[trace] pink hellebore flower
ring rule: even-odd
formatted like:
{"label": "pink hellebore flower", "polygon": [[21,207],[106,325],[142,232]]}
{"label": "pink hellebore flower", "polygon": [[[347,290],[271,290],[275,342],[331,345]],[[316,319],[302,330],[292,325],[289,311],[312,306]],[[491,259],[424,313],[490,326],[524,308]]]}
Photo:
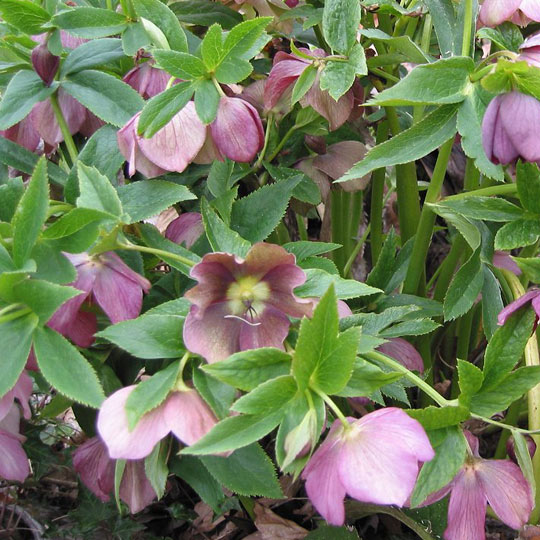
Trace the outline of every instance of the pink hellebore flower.
{"label": "pink hellebore flower", "polygon": [[540,67],[540,32],[537,32],[527,37],[519,48],[520,50],[520,55],[517,60],[525,61],[530,65],[537,67]]}
{"label": "pink hellebore flower", "polygon": [[197,212],[187,212],[182,214],[168,225],[165,233],[165,237],[173,242],[180,244],[184,243],[188,249],[195,243],[204,232],[204,228],[201,214]]}
{"label": "pink hellebore flower", "polygon": [[16,143],[24,147],[30,151],[35,152],[39,146],[40,142],[40,135],[36,130],[31,115],[30,115],[6,130],[0,130],[0,135],[11,141]]}
{"label": "pink hellebore flower", "polygon": [[33,384],[32,380],[25,371],[23,371],[13,388],[0,398],[0,420],[7,416],[13,405],[16,398],[22,407],[23,413],[25,419],[30,419],[31,415],[31,411],[28,403],[33,390]]}
{"label": "pink hellebore flower", "polygon": [[428,497],[423,506],[433,504],[451,492],[448,510],[448,526],[444,533],[445,540],[485,540],[485,525],[486,508],[488,503],[501,521],[513,529],[520,529],[526,523],[533,508],[533,502],[531,490],[519,467],[509,460],[487,460],[480,457],[478,451],[478,439],[465,430],[465,435],[472,453],[450,484],[438,492]]}
{"label": "pink hellebore flower", "polygon": [[13,403],[8,412],[0,420],[0,447],[2,451],[0,453],[0,478],[12,481],[23,482],[30,473],[28,460],[22,446],[25,439],[19,432],[20,416],[19,408]]}
{"label": "pink hellebore flower", "polygon": [[498,325],[504,325],[508,318],[515,312],[524,306],[530,303],[536,314],[536,321],[537,323],[540,316],[540,289],[533,289],[503,308],[498,315]]}
{"label": "pink hellebore flower", "polygon": [[360,419],[348,418],[350,429],[346,429],[338,419],[334,422],[326,439],[314,453],[302,474],[308,496],[319,513],[332,525],[340,526],[344,524],[345,518],[344,498],[346,494],[360,501],[378,504],[403,506],[413,490],[419,470],[419,463],[431,460],[435,455],[428,438],[420,424],[409,416],[401,409],[389,407],[368,414]]}
{"label": "pink hellebore flower", "polygon": [[105,312],[113,324],[137,317],[141,309],[143,292],[147,293],[151,286],[149,281],[131,269],[113,252],[108,252],[95,256],[91,256],[86,253],[78,254],[65,254],[77,270],[77,280],[70,285],[84,292],[66,302],[55,312],[47,325],[73,340],[73,342],[82,347],[88,347],[93,341],[93,335],[97,329],[95,314],[79,311],[85,300],[92,298]]}
{"label": "pink hellebore flower", "polygon": [[[115,462],[109,458],[106,447],[99,437],[93,437],[77,448],[73,454],[73,462],[74,468],[79,474],[84,485],[103,502],[109,502],[110,494],[114,488]],[[120,497],[129,507],[131,513],[135,514],[147,506],[157,497],[145,473],[143,460],[127,460],[124,472],[120,485],[119,493]]]}
{"label": "pink hellebore flower", "polygon": [[188,446],[193,444],[201,438],[217,423],[217,419],[207,405],[195,390],[179,391],[172,391],[160,405],[147,413],[141,418],[133,430],[129,431],[127,416],[125,408],[126,402],[135,385],[118,390],[106,399],[102,405],[98,415],[97,424],[98,431],[108,448],[110,457],[116,459],[141,459],[150,454],[157,443],[171,432],[181,441]]}
{"label": "pink hellebore flower", "polygon": [[412,344],[402,338],[390,338],[387,342],[379,346],[376,350],[396,360],[410,371],[416,371],[420,373],[424,373],[424,366],[422,357]]}
{"label": "pink hellebore flower", "polygon": [[293,293],[294,288],[305,282],[305,274],[295,263],[295,257],[280,246],[258,242],[249,251],[245,259],[226,253],[213,253],[205,255],[200,263],[191,268],[191,277],[200,283],[185,294],[192,305],[184,325],[183,336],[185,345],[190,351],[201,355],[210,363],[222,360],[236,352],[259,347],[273,347],[282,348],[290,326],[289,316],[298,318],[311,315],[313,302],[308,299],[299,299]]}
{"label": "pink hellebore flower", "polygon": [[136,66],[132,69],[123,77],[123,81],[129,85],[134,89],[145,99],[151,98],[159,94],[165,90],[170,77],[168,73],[153,66],[150,60]]}
{"label": "pink hellebore flower", "polygon": [[496,96],[487,107],[482,124],[482,135],[484,148],[489,159],[496,164],[507,164],[512,163],[519,159],[530,162],[540,161],[540,142],[537,135],[537,128],[540,123],[540,101],[531,96],[514,91],[513,90],[512,92]]}
{"label": "pink hellebore flower", "polygon": [[[292,85],[294,85],[306,68],[314,62],[294,55],[280,51],[275,55],[272,69],[266,82],[265,91],[265,108],[269,110],[274,108],[284,92]],[[303,107],[310,106],[329,122],[330,130],[336,130],[349,118],[354,106],[354,95],[351,89],[336,102],[327,92],[320,89],[318,73],[313,84],[300,102]],[[303,52],[312,56],[321,58],[327,56],[325,52],[320,49],[311,50],[305,49],[299,49]]]}
{"label": "pink hellebore flower", "polygon": [[492,27],[497,26],[505,21],[510,20],[516,24],[523,26],[527,25],[530,20],[540,22],[540,0],[484,0],[480,10],[479,17],[480,22],[486,26]]}
{"label": "pink hellebore flower", "polygon": [[507,270],[513,273],[517,276],[521,276],[522,272],[518,265],[512,258],[508,252],[502,251],[495,251],[493,255],[493,265],[498,268]]}
{"label": "pink hellebore flower", "polygon": [[188,103],[167,124],[151,137],[147,138],[137,135],[137,126],[140,114],[138,112],[118,133],[117,138],[120,151],[129,163],[129,175],[131,176],[138,171],[150,178],[162,175],[167,172],[183,172],[194,159],[202,148],[206,138],[206,128],[202,123],[197,115],[193,101]]}

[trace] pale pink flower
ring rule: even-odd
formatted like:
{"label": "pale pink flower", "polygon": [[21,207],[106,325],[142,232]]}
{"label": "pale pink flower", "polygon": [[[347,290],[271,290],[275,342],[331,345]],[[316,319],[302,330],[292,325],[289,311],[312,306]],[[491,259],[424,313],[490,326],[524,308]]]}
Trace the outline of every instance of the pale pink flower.
{"label": "pale pink flower", "polygon": [[17,381],[13,388],[0,398],[0,420],[7,416],[13,406],[15,399],[17,399],[23,411],[24,419],[30,419],[31,413],[29,402],[33,389],[33,384],[32,380],[25,371],[23,371]]}
{"label": "pale pink flower", "polygon": [[479,21],[486,26],[493,27],[510,20],[518,25],[525,26],[531,21],[540,22],[540,0],[484,0],[479,13]]}
{"label": "pale pink flower", "polygon": [[23,482],[30,473],[29,463],[21,443],[25,441],[25,437],[19,434],[20,414],[18,406],[13,403],[5,415],[0,421],[0,447],[2,451],[0,453],[0,478],[12,481]]}
{"label": "pale pink flower", "polygon": [[123,77],[123,81],[129,85],[141,95],[145,99],[152,98],[165,90],[171,76],[166,72],[153,66],[153,62],[150,60],[137,65],[132,69]]}

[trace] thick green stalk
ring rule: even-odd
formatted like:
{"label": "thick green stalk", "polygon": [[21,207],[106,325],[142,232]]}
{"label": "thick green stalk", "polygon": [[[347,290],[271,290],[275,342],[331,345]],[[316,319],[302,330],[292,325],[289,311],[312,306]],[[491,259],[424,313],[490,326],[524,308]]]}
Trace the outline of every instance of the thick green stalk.
{"label": "thick green stalk", "polygon": [[54,113],[62,134],[64,141],[73,164],[77,161],[78,157],[78,151],[73,139],[66,121],[61,109],[59,105],[56,93],[55,93],[50,96],[50,100],[52,107]]}
{"label": "thick green stalk", "polygon": [[463,30],[462,51],[462,56],[469,56],[471,50],[473,19],[473,0],[465,0],[465,7],[464,26]]}
{"label": "thick green stalk", "polygon": [[332,242],[337,243],[343,246],[332,252],[334,261],[338,269],[342,272],[345,262],[345,253],[344,232],[342,228],[343,223],[342,216],[343,211],[342,198],[343,191],[340,189],[332,189],[330,194],[331,200],[331,216]]}
{"label": "thick green stalk", "polygon": [[[371,191],[371,198],[370,221],[371,225],[370,244],[372,263],[374,266],[377,261],[381,251],[383,242],[383,207],[384,189],[386,172],[385,168],[375,170],[372,174]],[[378,125],[376,139],[376,145],[380,144],[388,138],[388,125],[385,121]]]}
{"label": "thick green stalk", "polygon": [[181,263],[191,267],[196,264],[196,262],[177,254],[159,249],[135,244],[119,243],[118,246],[119,248],[128,250],[135,251],[152,254],[158,257],[164,258],[163,257],[172,259],[176,260]]}

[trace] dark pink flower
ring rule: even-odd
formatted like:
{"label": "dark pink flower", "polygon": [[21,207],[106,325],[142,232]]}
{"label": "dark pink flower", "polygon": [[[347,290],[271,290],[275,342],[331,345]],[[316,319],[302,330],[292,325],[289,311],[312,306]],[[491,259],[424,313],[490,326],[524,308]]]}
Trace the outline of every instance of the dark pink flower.
{"label": "dark pink flower", "polygon": [[31,152],[35,152],[39,146],[40,142],[40,136],[36,129],[32,120],[31,116],[28,116],[21,121],[6,130],[0,131],[0,135],[26,148]]}
{"label": "dark pink flower", "polygon": [[153,66],[150,60],[136,66],[132,69],[124,76],[123,81],[128,84],[140,94],[145,99],[152,98],[165,90],[171,76],[166,72]]}
{"label": "dark pink flower", "polygon": [[[110,501],[110,495],[114,488],[115,461],[109,458],[106,446],[99,437],[93,437],[77,448],[73,454],[73,463],[75,471],[79,473],[81,480],[89,490],[97,496],[103,502]],[[151,503],[157,497],[145,473],[143,460],[127,460],[120,486],[119,496],[129,507],[131,513],[137,513]]]}
{"label": "dark pink flower", "polygon": [[182,214],[168,225],[165,234],[166,238],[178,244],[184,244],[188,249],[192,246],[204,232],[204,227],[201,214],[197,212],[187,212]]}
{"label": "dark pink flower", "polygon": [[381,345],[377,349],[378,351],[396,360],[409,370],[424,373],[424,367],[423,360],[416,348],[403,338],[390,338],[387,342]]}
{"label": "dark pink flower", "polygon": [[0,447],[2,451],[0,453],[0,478],[12,481],[23,482],[30,473],[28,459],[22,446],[25,437],[19,434],[20,414],[18,406],[12,402],[11,407],[0,420]]}
{"label": "dark pink flower", "polygon": [[488,460],[480,458],[478,451],[478,439],[465,430],[465,432],[472,455],[468,456],[465,463],[449,485],[438,492],[429,496],[422,506],[433,504],[451,492],[448,510],[448,526],[444,533],[445,540],[485,540],[485,524],[486,508],[488,503],[501,521],[513,529],[519,529],[526,524],[533,507],[533,502],[531,489],[518,466],[509,460]]}
{"label": "dark pink flower", "polygon": [[540,289],[533,289],[511,303],[504,307],[498,315],[498,325],[504,325],[508,318],[515,312],[524,306],[530,303],[536,314],[537,323],[540,316]]}
{"label": "dark pink flower", "polygon": [[95,256],[91,256],[85,253],[75,255],[66,254],[77,270],[77,280],[70,285],[84,292],[67,301],[59,308],[48,322],[49,326],[69,338],[80,347],[88,347],[93,341],[93,335],[97,329],[95,315],[81,310],[82,303],[88,299],[93,299],[105,312],[113,324],[125,320],[137,317],[141,309],[143,292],[148,292],[151,286],[149,281],[132,270],[112,251]]}
{"label": "dark pink flower", "polygon": [[137,170],[149,178],[161,175],[168,171],[175,172],[183,172],[188,165],[192,162],[202,148],[206,138],[206,128],[198,118],[193,102],[188,102],[186,106],[173,117],[167,124],[151,137],[147,138],[137,135],[137,126],[140,113],[136,114],[118,133],[118,143],[120,151],[129,163],[129,175],[132,176]]}
{"label": "dark pink flower", "polygon": [[482,125],[483,146],[489,159],[496,164],[508,164],[520,159],[531,162],[540,161],[540,144],[537,134],[537,127],[540,123],[540,101],[531,96],[515,91],[498,95],[491,101],[486,110]]}
{"label": "dark pink flower", "polygon": [[295,257],[280,246],[258,242],[249,251],[245,259],[226,253],[213,253],[205,255],[200,263],[191,268],[191,276],[200,283],[185,294],[193,305],[186,319],[183,332],[184,342],[189,350],[202,356],[210,363],[224,359],[235,352],[260,347],[282,347],[290,326],[289,316],[295,317],[310,316],[312,311],[312,301],[308,299],[299,299],[293,293],[294,288],[305,282],[305,274],[295,263]]}
{"label": "dark pink flower", "polygon": [[359,501],[378,504],[403,506],[413,490],[419,470],[419,463],[431,460],[435,455],[425,431],[417,421],[411,418],[401,409],[389,407],[370,413],[359,419],[349,418],[350,428],[346,429],[338,419],[334,422],[327,437],[313,455],[302,473],[308,496],[319,513],[330,523],[337,526],[343,525],[345,518],[344,498],[347,494]]}
{"label": "dark pink flower", "polygon": [[102,405],[98,415],[97,428],[101,437],[107,446],[111,458],[118,459],[141,459],[150,454],[156,444],[171,432],[182,442],[187,445],[192,445],[205,435],[217,423],[217,419],[207,405],[195,390],[177,391],[172,391],[160,405],[147,413],[141,418],[133,430],[129,430],[125,407],[127,399],[136,386],[132,385],[118,390],[106,399]]}
{"label": "dark pink flower", "polygon": [[31,59],[34,69],[46,85],[50,86],[58,70],[60,63],[60,57],[53,54],[49,51],[46,42],[38,45],[32,50]]}
{"label": "dark pink flower", "polygon": [[[60,30],[60,38],[62,47],[69,49],[75,49],[84,43],[88,41],[88,39],[77,37],[70,34],[64,30]],[[40,44],[42,44],[46,42],[48,38],[48,34],[44,33],[37,35],[32,35],[32,40]]]}
{"label": "dark pink flower", "polygon": [[526,26],[530,20],[540,22],[540,4],[539,0],[484,0],[479,13],[479,20],[483,25],[493,27],[510,20],[519,25]]}

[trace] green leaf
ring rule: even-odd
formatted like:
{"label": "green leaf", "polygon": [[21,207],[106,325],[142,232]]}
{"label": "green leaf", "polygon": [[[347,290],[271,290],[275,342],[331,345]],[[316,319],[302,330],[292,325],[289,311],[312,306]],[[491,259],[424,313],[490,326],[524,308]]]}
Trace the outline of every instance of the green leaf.
{"label": "green leaf", "polygon": [[34,279],[27,279],[18,283],[13,289],[13,293],[18,301],[25,304],[38,316],[40,324],[45,324],[59,307],[69,299],[81,294],[81,291],[72,287],[66,287],[45,281]]}
{"label": "green leaf", "polygon": [[99,39],[90,41],[79,46],[70,52],[62,64],[60,72],[61,77],[83,70],[99,66],[124,57],[121,39]]}
{"label": "green leaf", "polygon": [[308,65],[297,79],[293,87],[291,97],[291,105],[293,105],[302,99],[312,86],[315,81],[318,71],[314,64]]}
{"label": "green leaf", "polygon": [[200,202],[203,222],[208,240],[211,246],[214,251],[220,251],[236,254],[244,258],[251,246],[249,242],[243,238],[236,232],[228,228],[227,226],[210,207],[203,197]]}
{"label": "green leaf", "polygon": [[0,396],[4,396],[16,383],[26,364],[32,343],[32,334],[38,322],[38,318],[34,314],[30,314],[5,322],[0,323],[0,341],[4,350],[2,354],[2,362],[0,362]]}
{"label": "green leaf", "polygon": [[49,328],[37,328],[34,332],[34,348],[38,364],[42,374],[53,387],[61,393],[74,400],[94,408],[99,408],[105,397],[96,373],[86,359],[61,335]]}
{"label": "green leaf", "polygon": [[471,402],[471,411],[477,414],[488,417],[507,408],[515,401],[521,397],[540,382],[540,366],[526,366],[509,373],[500,380],[497,385],[493,386],[486,390],[482,389],[479,393],[472,397]]}
{"label": "green leaf", "polygon": [[336,101],[348,91],[352,87],[357,75],[367,75],[367,67],[364,49],[360,44],[356,44],[351,51],[349,59],[345,62],[341,61],[328,61],[321,75],[320,82],[320,89],[328,92],[332,98]]}
{"label": "green leaf", "polygon": [[341,54],[347,55],[356,42],[356,35],[360,23],[361,15],[361,10],[359,2],[355,0],[326,0],[324,4],[322,24],[323,34],[327,42],[333,50]]}
{"label": "green leaf", "polygon": [[186,53],[168,50],[164,50],[156,49],[153,54],[158,66],[173,76],[177,77],[184,80],[191,80],[200,78],[206,76],[207,70],[202,60],[196,56]]}
{"label": "green leaf", "polygon": [[0,129],[5,130],[12,126],[26,117],[36,103],[46,100],[56,90],[55,85],[45,86],[42,80],[35,72],[26,70],[21,70],[13,76],[4,92],[3,98],[0,104]]}
{"label": "green leaf", "polygon": [[417,66],[402,80],[374,97],[367,103],[384,106],[396,106],[422,104],[448,104],[462,102],[472,86],[468,77],[475,67],[471,57],[453,57],[446,59],[442,59],[433,63]]}
{"label": "green leaf", "polygon": [[195,195],[190,192],[188,188],[182,185],[162,180],[142,180],[118,187],[118,196],[124,212],[128,214],[131,218],[127,223],[134,223],[158,214],[164,210],[179,202],[196,199]]}
{"label": "green leaf", "polygon": [[5,184],[0,185],[0,200],[2,200],[2,204],[0,207],[0,222],[2,221],[7,223],[11,222],[18,203],[24,192],[24,188],[22,180],[19,176],[15,178],[8,178]]}
{"label": "green leaf", "polygon": [[261,384],[247,394],[239,398],[233,405],[231,409],[236,412],[255,415],[269,415],[283,409],[293,398],[297,391],[297,386],[294,378],[290,375],[284,375],[265,382]]}
{"label": "green leaf", "polygon": [[308,533],[304,540],[360,540],[357,530],[352,530],[345,526],[341,527],[327,525],[323,525]]}
{"label": "green leaf", "polygon": [[449,224],[455,227],[467,242],[473,251],[475,251],[480,247],[481,241],[481,236],[478,227],[475,225],[468,219],[459,214],[453,212],[442,206],[434,204],[430,206],[434,212],[440,216]]}
{"label": "green leaf", "polygon": [[482,303],[482,316],[484,332],[489,342],[497,329],[498,325],[497,319],[500,312],[504,306],[502,301],[500,284],[490,269],[485,265],[483,269],[484,277],[484,282],[482,290],[482,297],[490,300]]}
{"label": "green leaf", "polygon": [[477,38],[482,39],[488,39],[497,45],[501,50],[507,50],[519,53],[519,48],[523,41],[523,36],[518,27],[510,22],[504,22],[504,23],[495,28],[482,27],[477,32]]}
{"label": "green leaf", "polygon": [[459,386],[461,393],[459,397],[459,402],[467,405],[470,403],[470,399],[480,390],[483,382],[483,372],[473,364],[464,360],[458,359],[457,362],[459,381]]}
{"label": "green leaf", "polygon": [[532,460],[529,451],[528,445],[524,436],[519,432],[515,430],[512,430],[512,434],[514,441],[514,448],[519,467],[531,487],[533,500],[535,500],[536,490],[536,481],[533,468]]}
{"label": "green leaf", "polygon": [[209,2],[206,0],[182,0],[169,5],[170,9],[176,14],[180,21],[190,24],[210,27],[214,23],[219,23],[224,29],[229,29],[242,22],[242,15],[236,11],[219,3]]}
{"label": "green leaf", "polygon": [[423,409],[407,409],[407,414],[421,423],[425,430],[431,430],[457,425],[466,420],[470,417],[470,413],[467,407],[459,405],[460,406],[437,407],[433,406],[429,406]]}
{"label": "green leaf", "polygon": [[495,239],[495,250],[509,250],[534,244],[540,236],[540,216],[527,216],[508,223],[498,230]]}
{"label": "green leaf", "polygon": [[197,114],[203,124],[207,125],[213,122],[217,115],[219,105],[221,97],[217,89],[212,80],[208,79],[205,79],[198,82],[196,86],[194,101]]}
{"label": "green leaf", "polygon": [[113,217],[118,218],[123,214],[122,204],[116,190],[112,185],[107,177],[103,175],[94,167],[89,167],[80,161],[78,164],[78,173],[80,192],[77,202],[78,208],[85,208],[100,211]]}
{"label": "green leaf", "polygon": [[146,32],[143,24],[140,22],[131,22],[122,34],[122,47],[126,56],[135,56],[139,49],[148,47],[151,42],[150,38]]}
{"label": "green leaf", "polygon": [[144,463],[146,476],[150,482],[159,500],[164,495],[167,478],[169,471],[167,464],[167,456],[168,446],[166,441],[162,441],[155,446],[150,455],[146,457]]}
{"label": "green leaf", "polygon": [[234,202],[231,215],[231,228],[244,238],[254,243],[266,239],[283,218],[293,191],[300,181],[300,175],[285,180],[264,186],[253,192],[248,196]]}
{"label": "green leaf", "polygon": [[283,410],[270,415],[262,416],[243,415],[226,418],[220,422],[207,434],[193,445],[185,448],[180,452],[183,454],[204,455],[221,453],[247,446],[263,437],[275,428],[279,423],[284,413]]}
{"label": "green leaf", "polygon": [[350,299],[364,296],[368,296],[382,292],[381,290],[370,286],[355,280],[342,278],[338,275],[331,274],[319,269],[307,269],[305,271],[307,278],[305,283],[294,290],[295,294],[301,297],[320,297],[327,291],[332,283],[335,288],[335,292],[338,299]]}
{"label": "green leaf", "polygon": [[193,368],[193,382],[197,390],[215,414],[218,419],[222,419],[229,416],[230,408],[237,395],[237,391],[234,387],[213,378],[209,376],[199,368]]}
{"label": "green leaf", "polygon": [[517,206],[501,198],[493,197],[470,196],[462,199],[445,201],[438,204],[438,208],[444,208],[469,218],[489,221],[500,222],[513,221],[523,216],[523,210]]}
{"label": "green leaf", "polygon": [[378,29],[370,28],[360,30],[361,35],[369,39],[377,42],[380,41],[388,45],[406,57],[408,61],[417,64],[424,64],[433,60],[407,35],[403,36],[391,36]]}
{"label": "green leaf", "polygon": [[42,26],[50,20],[51,16],[47,11],[32,1],[24,0],[2,0],[0,3],[0,12],[2,20],[23,32],[30,35],[35,34],[39,34],[43,32]]}
{"label": "green leaf", "polygon": [[466,456],[467,444],[462,432],[458,427],[438,431],[437,438],[443,438],[435,448],[436,454],[434,458],[423,465],[417,480],[416,485],[411,497],[411,507],[419,506],[429,495],[441,489],[451,482],[462,466]]}
{"label": "green leaf", "polygon": [[511,371],[521,358],[527,342],[532,334],[535,317],[533,310],[528,307],[519,310],[510,317],[502,327],[499,327],[493,336],[486,349],[484,360],[484,381],[482,386],[482,390],[490,390],[495,388],[505,375]]}
{"label": "green leaf", "polygon": [[535,214],[540,214],[540,171],[536,163],[531,163],[523,162],[519,160],[516,169],[516,180],[518,193],[522,206],[527,210]]}
{"label": "green leaf", "polygon": [[46,229],[43,232],[43,238],[50,239],[57,239],[72,235],[88,225],[95,222],[111,218],[98,210],[87,208],[75,208],[62,216]]}
{"label": "green leaf", "polygon": [[208,70],[214,70],[219,63],[219,61],[223,53],[223,48],[222,27],[218,24],[214,24],[209,27],[201,44],[201,54],[204,64]]}
{"label": "green leaf", "polygon": [[138,112],[143,108],[144,101],[140,95],[128,85],[122,81],[104,72],[92,70],[85,70],[77,73],[72,73],[62,84],[62,88],[102,120],[115,126],[122,127]]}
{"label": "green leaf", "polygon": [[166,37],[169,45],[174,50],[184,52],[188,50],[186,35],[176,16],[167,5],[158,0],[132,0],[137,15],[146,19],[157,25]]}
{"label": "green leaf", "polygon": [[393,165],[402,164],[417,160],[433,151],[452,137],[456,131],[456,123],[455,114],[457,109],[457,105],[444,105],[429,114],[410,128],[387,141],[376,146],[366,154],[365,158],[354,166],[343,176],[336,181],[337,183],[361,177],[376,169]]}
{"label": "green leaf", "polygon": [[215,71],[215,76],[218,81],[223,84],[235,84],[247,78],[253,72],[253,66],[249,61],[232,57],[228,57],[218,65]]}
{"label": "green leaf", "polygon": [[535,257],[527,258],[512,257],[522,271],[528,279],[532,282],[536,284],[540,284],[540,258]]}
{"label": "green leaf", "polygon": [[472,307],[482,288],[484,280],[484,275],[480,258],[480,252],[476,251],[471,257],[458,271],[454,277],[449,287],[444,300],[444,315],[445,321],[452,320],[467,313]]}
{"label": "green leaf", "polygon": [[151,377],[140,382],[135,387],[128,397],[125,407],[129,430],[133,430],[143,415],[159,406],[167,397],[176,382],[179,372],[180,363],[176,360],[166,368],[159,371]]}
{"label": "green leaf", "polygon": [[307,258],[331,252],[341,247],[341,244],[323,242],[301,241],[297,241],[284,244],[281,246],[290,253],[295,254],[297,262]]}
{"label": "green leaf", "polygon": [[45,239],[40,239],[35,245],[30,255],[31,259],[35,261],[37,268],[32,277],[35,279],[45,280],[57,284],[66,284],[74,282],[77,277],[77,273],[72,263],[49,241]]}
{"label": "green leaf", "polygon": [[351,377],[344,388],[336,394],[345,397],[364,397],[370,395],[384,386],[392,383],[402,378],[402,374],[397,372],[385,372],[377,366],[361,358],[357,358],[354,363]]}
{"label": "green leaf", "polygon": [[270,348],[257,348],[233,354],[226,359],[216,363],[204,365],[202,368],[205,372],[218,379],[244,391],[250,391],[266,381],[289,374],[291,370],[291,355],[278,349]]}
{"label": "green leaf", "polygon": [[126,28],[128,21],[124,15],[111,10],[92,7],[81,6],[76,8],[64,10],[54,16],[51,22],[56,26],[67,31],[71,34],[80,37],[90,39],[105,37],[121,33]]}
{"label": "green leaf", "polygon": [[186,105],[193,95],[194,88],[190,82],[182,82],[175,85],[150,99],[145,105],[141,113],[137,126],[137,132],[147,138],[151,137],[163,127]]}
{"label": "green leaf", "polygon": [[223,49],[224,53],[221,59],[221,63],[231,58],[238,58],[244,60],[248,60],[260,51],[253,48],[260,49],[268,41],[269,37],[262,43],[258,43],[267,25],[272,21],[272,17],[258,17],[253,19],[245,21],[237,25],[228,33],[223,45]]}
{"label": "green leaf", "polygon": [[12,220],[13,236],[13,259],[16,265],[21,266],[28,258],[32,249],[36,242],[47,216],[49,194],[49,190],[46,166],[46,160],[43,156],[37,164],[34,170],[30,181],[23,195],[19,201]]}
{"label": "green leaf", "polygon": [[[430,13],[442,56],[446,57],[459,54],[461,52],[463,37],[463,23],[457,15],[452,0],[424,0],[425,5],[428,7]],[[474,35],[474,31],[471,27],[472,35]]]}
{"label": "green leaf", "polygon": [[219,483],[235,493],[245,496],[260,496],[270,498],[282,498],[283,494],[277,479],[273,464],[266,454],[258,444],[253,444],[244,448],[237,450],[227,457],[207,456],[200,458],[202,462],[213,477],[217,479]]}

